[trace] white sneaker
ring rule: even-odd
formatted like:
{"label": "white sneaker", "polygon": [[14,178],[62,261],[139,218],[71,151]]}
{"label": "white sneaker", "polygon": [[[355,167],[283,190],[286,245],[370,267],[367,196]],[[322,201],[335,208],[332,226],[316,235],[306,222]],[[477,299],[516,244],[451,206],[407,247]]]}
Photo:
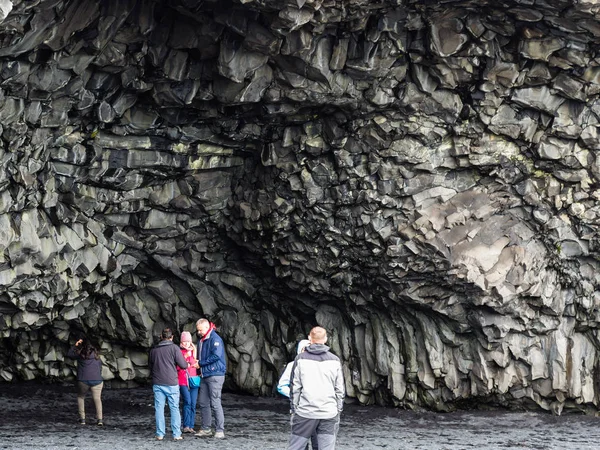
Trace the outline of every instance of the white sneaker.
{"label": "white sneaker", "polygon": [[219,439],[224,439],[225,437],[224,432],[222,431],[218,431],[214,433],[214,438]]}

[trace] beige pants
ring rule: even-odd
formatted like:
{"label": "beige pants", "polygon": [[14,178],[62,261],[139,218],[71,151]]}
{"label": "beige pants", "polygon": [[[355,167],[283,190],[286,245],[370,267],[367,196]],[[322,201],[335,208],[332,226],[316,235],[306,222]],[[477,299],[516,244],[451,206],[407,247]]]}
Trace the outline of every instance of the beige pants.
{"label": "beige pants", "polygon": [[89,386],[89,385],[78,380],[77,385],[77,396],[79,419],[85,419],[85,398],[88,391],[91,390],[93,401],[95,406],[96,414],[96,418],[101,421],[103,417],[101,394],[103,387],[103,382],[97,385],[93,386]]}

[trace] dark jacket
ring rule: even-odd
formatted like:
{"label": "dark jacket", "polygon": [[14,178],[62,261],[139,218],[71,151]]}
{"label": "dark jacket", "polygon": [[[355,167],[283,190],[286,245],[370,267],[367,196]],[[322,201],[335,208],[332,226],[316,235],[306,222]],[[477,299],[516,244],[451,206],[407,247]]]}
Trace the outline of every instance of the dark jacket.
{"label": "dark jacket", "polygon": [[96,359],[97,353],[93,352],[86,358],[78,353],[78,347],[72,347],[67,354],[69,358],[77,360],[77,381],[102,381],[102,364],[100,359]]}
{"label": "dark jacket", "polygon": [[149,362],[149,366],[152,377],[152,382],[154,385],[171,386],[178,386],[178,375],[176,365],[183,369],[187,368],[188,364],[182,354],[178,346],[174,344],[171,340],[163,340],[150,351]]}
{"label": "dark jacket", "polygon": [[226,371],[226,362],[223,340],[213,329],[204,341],[201,338],[198,342],[198,348],[200,371],[203,378],[214,376],[224,376]]}

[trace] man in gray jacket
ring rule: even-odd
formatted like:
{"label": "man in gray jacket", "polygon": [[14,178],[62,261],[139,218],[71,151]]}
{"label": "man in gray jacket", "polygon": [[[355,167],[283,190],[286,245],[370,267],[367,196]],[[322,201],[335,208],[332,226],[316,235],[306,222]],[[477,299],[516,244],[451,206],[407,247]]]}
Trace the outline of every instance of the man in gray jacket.
{"label": "man in gray jacket", "polygon": [[291,434],[287,450],[304,450],[312,434],[316,432],[319,450],[331,450],[335,448],[336,437],[345,394],[343,377],[341,364],[339,358],[331,353],[326,345],[328,335],[323,327],[314,327],[309,334],[310,345],[297,356],[292,371],[290,386],[291,415]]}
{"label": "man in gray jacket", "polygon": [[171,418],[171,429],[175,441],[182,440],[181,431],[181,418],[179,408],[180,393],[178,379],[177,366],[185,370],[189,365],[183,356],[178,346],[173,343],[173,334],[171,329],[165,328],[161,334],[161,342],[150,351],[149,362],[149,367],[151,372],[155,404],[156,436],[156,440],[163,440],[165,435],[165,418],[164,413],[165,401],[168,400]]}

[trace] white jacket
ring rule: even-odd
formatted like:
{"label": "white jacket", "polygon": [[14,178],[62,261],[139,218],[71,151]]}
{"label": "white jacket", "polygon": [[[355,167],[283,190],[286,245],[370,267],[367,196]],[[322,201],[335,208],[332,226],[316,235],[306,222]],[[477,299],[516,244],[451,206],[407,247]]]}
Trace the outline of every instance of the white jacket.
{"label": "white jacket", "polygon": [[290,397],[290,378],[292,370],[294,364],[294,360],[286,365],[285,369],[278,382],[277,391],[281,394],[287,397]]}
{"label": "white jacket", "polygon": [[[293,366],[295,360],[286,365],[285,369],[278,382],[277,389],[279,393],[287,397],[290,397],[290,378]],[[297,346],[297,354],[300,354],[311,342],[307,340],[301,340]]]}

